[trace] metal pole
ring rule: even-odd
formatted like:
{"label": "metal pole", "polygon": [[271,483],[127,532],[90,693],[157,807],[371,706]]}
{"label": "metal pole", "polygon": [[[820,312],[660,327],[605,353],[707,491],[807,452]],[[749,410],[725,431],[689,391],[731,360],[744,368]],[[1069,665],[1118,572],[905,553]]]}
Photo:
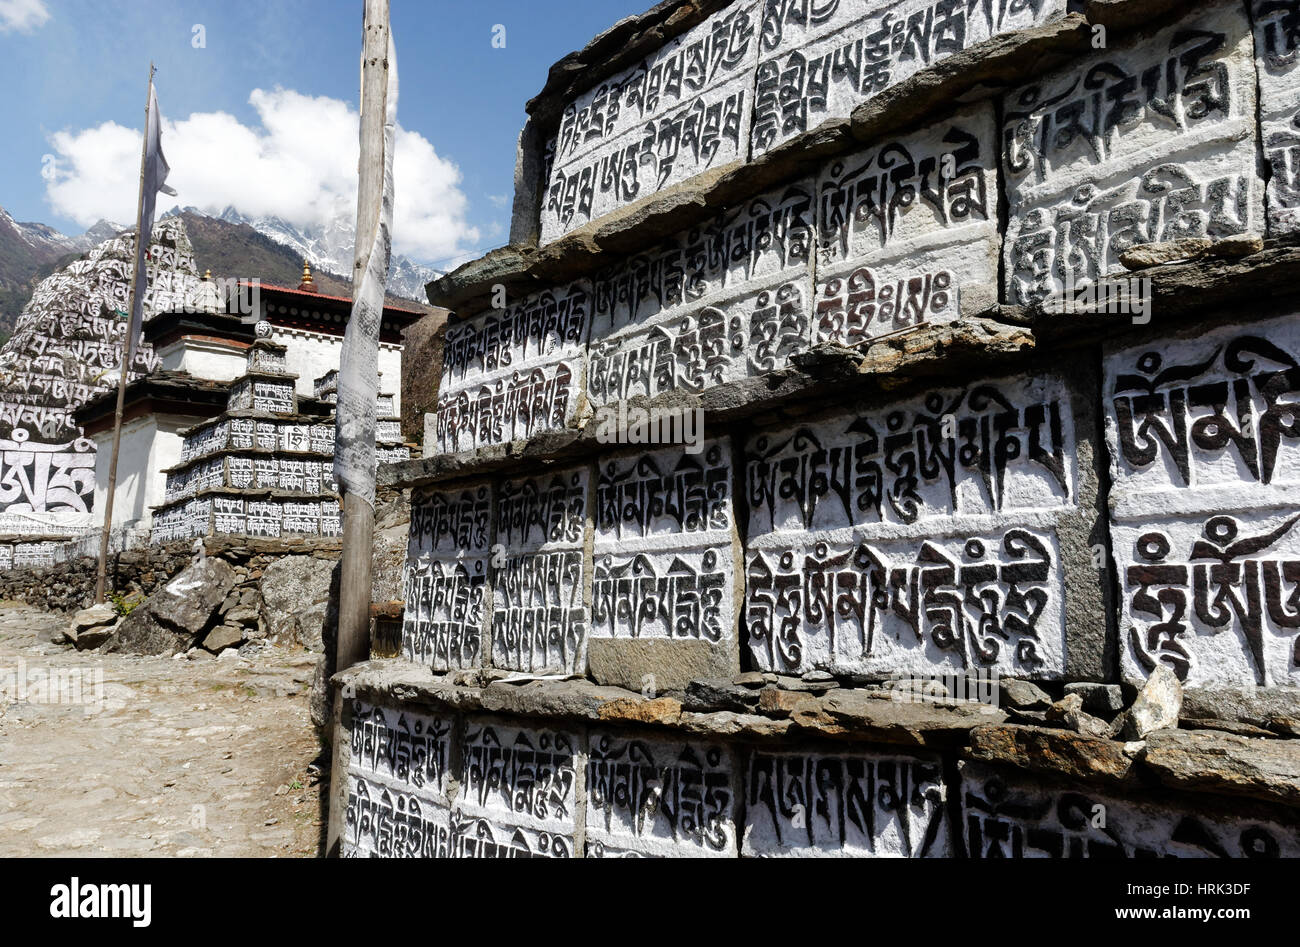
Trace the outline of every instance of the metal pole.
{"label": "metal pole", "polygon": [[126,318],[126,330],[122,344],[112,446],[103,523],[97,566],[95,604],[104,603],[106,595],[107,559],[112,525],[125,398],[130,367],[126,362],[131,347],[131,337],[134,327],[132,317],[135,310],[137,294],[142,289],[137,285],[139,272],[136,262],[143,251],[147,262],[148,247],[140,248],[143,230],[145,173],[148,147],[149,107],[152,96],[152,82],[155,69],[151,61],[146,99],[145,120],[140,167],[136,238],[136,259],[132,263],[132,275],[130,305]]}
{"label": "metal pole", "polygon": [[[354,298],[368,264],[379,222],[384,184],[384,129],[387,109],[389,28],[389,0],[364,0],[359,187],[353,281]],[[372,593],[374,509],[361,497],[345,492],[336,660],[336,672],[368,659],[370,646],[369,615]],[[336,758],[331,773],[330,808],[326,854],[337,855],[346,803],[346,776]],[[333,747],[338,748],[340,733],[332,733]],[[340,720],[337,696],[333,721]]]}

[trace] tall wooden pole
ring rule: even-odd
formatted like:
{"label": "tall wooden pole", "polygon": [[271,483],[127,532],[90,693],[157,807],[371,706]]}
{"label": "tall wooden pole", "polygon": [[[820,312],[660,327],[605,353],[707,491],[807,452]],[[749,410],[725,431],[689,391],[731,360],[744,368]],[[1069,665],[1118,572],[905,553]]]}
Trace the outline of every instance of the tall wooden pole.
{"label": "tall wooden pole", "polygon": [[[387,112],[389,29],[389,0],[364,0],[359,187],[353,279],[353,301],[367,268],[379,223],[384,185],[384,130]],[[336,673],[368,659],[370,646],[370,608],[372,596],[374,509],[364,498],[345,492],[336,660]],[[346,805],[346,774],[336,758],[331,769],[331,792],[326,854],[336,856],[343,829],[344,809]],[[332,729],[338,730],[340,696],[336,695]],[[338,748],[341,733],[332,733],[333,746]]]}
{"label": "tall wooden pole", "polygon": [[[106,596],[108,550],[111,535],[125,398],[129,375],[128,354],[132,350],[133,316],[136,306],[137,293],[143,290],[137,285],[140,267],[135,264],[141,252],[139,244],[143,234],[145,176],[149,136],[149,108],[152,97],[152,82],[155,69],[151,61],[146,99],[145,119],[140,168],[136,237],[136,253],[132,263],[131,295],[126,319],[127,325],[122,344],[113,436],[103,522],[98,556],[95,604],[104,603]],[[144,246],[143,251],[147,260],[149,248]]]}

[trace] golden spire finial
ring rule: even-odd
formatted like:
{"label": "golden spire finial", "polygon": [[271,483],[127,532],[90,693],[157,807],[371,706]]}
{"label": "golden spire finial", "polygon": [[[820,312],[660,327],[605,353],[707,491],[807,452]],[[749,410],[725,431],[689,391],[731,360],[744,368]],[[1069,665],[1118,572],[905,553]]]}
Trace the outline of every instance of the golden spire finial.
{"label": "golden spire finial", "polygon": [[304,259],[303,266],[303,283],[309,285],[314,282],[309,262]]}
{"label": "golden spire finial", "polygon": [[211,282],[212,280],[211,270],[206,268],[203,280],[206,282]]}

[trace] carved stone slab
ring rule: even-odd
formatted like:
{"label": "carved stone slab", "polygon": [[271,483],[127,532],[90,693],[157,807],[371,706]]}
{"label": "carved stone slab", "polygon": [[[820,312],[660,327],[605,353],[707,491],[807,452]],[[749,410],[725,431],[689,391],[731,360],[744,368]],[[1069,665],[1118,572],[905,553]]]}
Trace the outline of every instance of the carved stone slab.
{"label": "carved stone slab", "polygon": [[800,673],[814,669],[863,674],[991,669],[1007,674],[1060,678],[1066,671],[1067,587],[1075,580],[1100,624],[1100,570],[1068,580],[1065,547],[1083,544],[1095,520],[1096,479],[1080,468],[1076,417],[1082,399],[1060,377],[1040,376],[978,383],[754,436],[746,447],[745,491],[749,517],[746,552],[746,634],[751,656],[760,669]]}
{"label": "carved stone slab", "polygon": [[454,719],[416,714],[403,710],[375,707],[358,701],[353,712],[348,773],[348,797],[342,846],[344,856],[409,857],[448,857],[450,853],[450,810],[449,789]]}
{"label": "carved stone slab", "polygon": [[705,441],[698,455],[676,446],[643,454],[608,457],[599,463],[596,493],[590,672],[598,682],[654,690],[681,688],[693,677],[723,677],[737,673],[737,576],[740,554],[732,503],[729,440]]}
{"label": "carved stone slab", "polygon": [[591,857],[688,856],[737,857],[736,815],[739,792],[734,750],[724,746],[635,738],[623,733],[602,731],[591,733],[586,773],[586,828],[587,852]]}
{"label": "carved stone slab", "polygon": [[492,574],[491,665],[528,673],[584,674],[586,667],[588,616],[584,563],[590,486],[589,467],[505,483],[498,491]]}
{"label": "carved stone slab", "polygon": [[1260,126],[1265,159],[1271,171],[1271,177],[1267,185],[1268,216],[1270,233],[1276,235],[1300,230],[1300,125],[1296,122],[1300,114],[1300,30],[1300,21],[1291,5],[1273,0],[1251,0],[1250,7],[1255,29],[1255,54],[1258,78]]}
{"label": "carved stone slab", "polygon": [[486,627],[486,596],[491,536],[492,494],[490,487],[483,485],[455,491],[423,491],[412,496],[411,519],[404,575],[406,607],[402,635],[402,655],[439,671],[483,666],[484,660],[483,637]]}
{"label": "carved stone slab", "polygon": [[942,763],[937,755],[905,756],[852,753],[822,755],[782,752],[755,751],[749,754],[745,783],[745,827],[742,854],[752,857],[947,857],[950,852]]}
{"label": "carved stone slab", "polygon": [[578,738],[568,733],[548,729],[528,730],[500,723],[489,717],[477,717],[467,721],[463,748],[463,780],[451,818],[453,857],[573,857],[582,851],[581,822],[583,756]]}
{"label": "carved stone slab", "polygon": [[1084,857],[1110,858],[1161,857],[1300,857],[1300,830],[1264,819],[1244,817],[1234,812],[1218,811],[1201,800],[1196,806],[1139,803],[1076,785],[1064,790],[980,764],[964,762],[961,766],[961,809],[966,850],[971,858]]}
{"label": "carved stone slab", "polygon": [[969,308],[981,308],[995,301],[998,279],[997,164],[992,106],[986,103],[913,135],[885,142],[837,160],[824,167],[817,183],[817,274],[814,342],[830,341],[853,346],[924,323],[953,321],[961,314],[963,294]]}
{"label": "carved stone slab", "polygon": [[579,97],[564,109],[558,134],[548,147],[550,168],[540,216],[541,243],[546,243],[623,205],[747,155],[753,96],[753,73],[758,51],[757,0],[733,4],[660,48],[636,66],[619,73]]}
{"label": "carved stone slab", "polygon": [[976,4],[921,0],[764,0],[761,16],[761,49],[754,100],[756,110],[751,131],[754,157],[828,119],[848,117],[855,107],[939,60],[1000,33],[1041,24],[1065,13],[1064,0],[1002,0]]}
{"label": "carved stone slab", "polygon": [[1118,255],[1135,244],[1263,232],[1262,183],[1258,174],[1255,77],[1251,32],[1239,2],[1210,4],[1198,15],[1118,48],[1102,50],[1078,65],[1014,92],[1004,98],[1003,163],[1009,203],[1005,258],[1007,302],[1022,304],[1065,290],[1067,275],[1076,288],[1123,271]]}
{"label": "carved stone slab", "polygon": [[1188,338],[1154,338],[1140,345],[1107,349],[1103,393],[1112,472],[1111,536],[1121,595],[1120,636],[1123,674],[1129,680],[1142,681],[1158,662],[1169,665],[1188,686],[1243,685],[1300,686],[1300,524],[1300,328],[1294,315],[1279,319],[1194,333]]}

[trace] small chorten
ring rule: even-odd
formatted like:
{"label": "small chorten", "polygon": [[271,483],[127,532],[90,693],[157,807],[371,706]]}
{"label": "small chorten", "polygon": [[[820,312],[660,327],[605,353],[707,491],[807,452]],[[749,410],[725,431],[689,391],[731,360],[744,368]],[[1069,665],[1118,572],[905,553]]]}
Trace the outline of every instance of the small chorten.
{"label": "small chorten", "polygon": [[302,281],[298,287],[298,291],[316,293],[317,292],[309,262],[304,259],[303,268]]}

